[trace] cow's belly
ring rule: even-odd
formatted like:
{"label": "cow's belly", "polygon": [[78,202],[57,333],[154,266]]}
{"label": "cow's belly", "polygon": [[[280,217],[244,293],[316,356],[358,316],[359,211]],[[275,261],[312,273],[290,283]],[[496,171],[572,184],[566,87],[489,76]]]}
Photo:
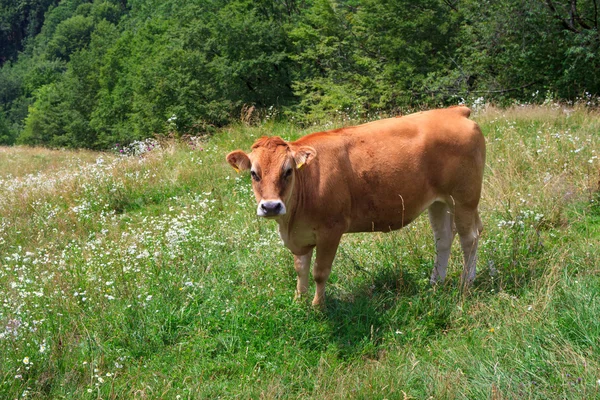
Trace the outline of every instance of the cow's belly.
{"label": "cow's belly", "polygon": [[405,196],[391,196],[382,194],[378,197],[376,194],[372,196],[366,196],[355,201],[353,205],[353,210],[347,232],[387,232],[399,229],[409,224],[414,220],[435,201],[435,197],[432,192],[427,189],[422,192],[405,193]]}
{"label": "cow's belly", "polygon": [[366,232],[387,232],[399,229],[413,221],[411,220],[404,221],[382,220],[361,220],[357,221],[353,221],[349,228],[347,232],[349,233]]}
{"label": "cow's belly", "polygon": [[362,232],[387,232],[399,229],[411,223],[419,214],[406,216],[402,218],[395,215],[383,216],[368,218],[356,218],[351,221],[349,228],[347,232],[351,233]]}

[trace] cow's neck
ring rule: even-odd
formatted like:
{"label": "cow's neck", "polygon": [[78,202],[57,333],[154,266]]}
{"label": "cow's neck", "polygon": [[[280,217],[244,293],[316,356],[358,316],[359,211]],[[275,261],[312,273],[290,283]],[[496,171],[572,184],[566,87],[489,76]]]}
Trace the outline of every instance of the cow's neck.
{"label": "cow's neck", "polygon": [[295,178],[294,186],[286,205],[286,214],[277,219],[277,224],[278,222],[281,233],[282,229],[291,230],[296,220],[296,215],[303,205],[302,193],[301,188],[302,188],[303,180],[302,174],[298,171]]}
{"label": "cow's neck", "polygon": [[305,174],[299,171],[297,171],[295,179],[294,187],[286,206],[287,211],[286,214],[277,219],[280,236],[285,246],[289,248],[294,253],[302,252],[304,247],[313,243],[307,243],[303,235],[298,236],[299,230],[304,231],[297,226],[298,221],[297,218],[300,212],[304,209],[306,201],[303,190]]}

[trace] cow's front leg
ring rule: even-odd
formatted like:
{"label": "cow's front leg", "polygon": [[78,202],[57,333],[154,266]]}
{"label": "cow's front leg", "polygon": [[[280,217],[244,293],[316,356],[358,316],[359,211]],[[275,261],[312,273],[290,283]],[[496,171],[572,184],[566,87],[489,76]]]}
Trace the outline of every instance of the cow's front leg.
{"label": "cow's front leg", "polygon": [[316,292],[312,304],[316,306],[324,304],[325,296],[325,285],[330,275],[332,264],[342,235],[329,235],[326,239],[318,240],[316,248],[316,258],[313,270],[313,277],[316,283]]}
{"label": "cow's front leg", "polygon": [[312,247],[309,252],[303,255],[294,255],[294,267],[297,274],[297,286],[295,296],[295,300],[301,299],[306,293],[308,289],[308,278],[313,251]]}

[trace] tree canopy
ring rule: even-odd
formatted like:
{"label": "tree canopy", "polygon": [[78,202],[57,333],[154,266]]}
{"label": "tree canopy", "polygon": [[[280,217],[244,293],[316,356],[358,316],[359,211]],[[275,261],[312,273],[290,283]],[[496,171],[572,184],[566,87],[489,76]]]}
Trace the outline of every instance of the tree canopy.
{"label": "tree canopy", "polygon": [[597,0],[339,0],[54,0],[0,0],[0,144],[20,143],[64,147],[105,148],[158,134],[197,134],[239,119],[241,110],[277,108],[301,122],[320,120],[342,113],[364,119],[378,112],[392,113],[411,108],[439,106],[481,97],[490,102],[543,101],[545,96],[567,100],[600,94],[600,41]]}

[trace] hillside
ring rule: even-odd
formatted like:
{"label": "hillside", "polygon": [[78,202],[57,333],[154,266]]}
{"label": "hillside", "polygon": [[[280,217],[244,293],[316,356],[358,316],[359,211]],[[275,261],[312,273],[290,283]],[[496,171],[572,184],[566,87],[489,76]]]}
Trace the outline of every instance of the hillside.
{"label": "hillside", "polygon": [[322,311],[292,300],[295,280],[291,255],[281,245],[273,222],[256,219],[248,174],[236,175],[223,158],[233,148],[248,148],[255,138],[269,133],[292,139],[301,134],[292,125],[268,122],[252,127],[241,125],[221,130],[207,141],[154,143],[114,153],[59,151],[20,147],[0,148],[0,398],[399,398],[533,398],[591,399],[600,396],[600,286],[599,139],[600,119],[596,112],[557,106],[490,109],[475,114],[487,139],[488,155],[481,211],[484,227],[476,284],[468,294],[457,291],[461,254],[455,245],[447,284],[432,289],[427,281],[435,250],[425,216],[406,229],[389,234],[345,235],[327,288],[330,301]]}

